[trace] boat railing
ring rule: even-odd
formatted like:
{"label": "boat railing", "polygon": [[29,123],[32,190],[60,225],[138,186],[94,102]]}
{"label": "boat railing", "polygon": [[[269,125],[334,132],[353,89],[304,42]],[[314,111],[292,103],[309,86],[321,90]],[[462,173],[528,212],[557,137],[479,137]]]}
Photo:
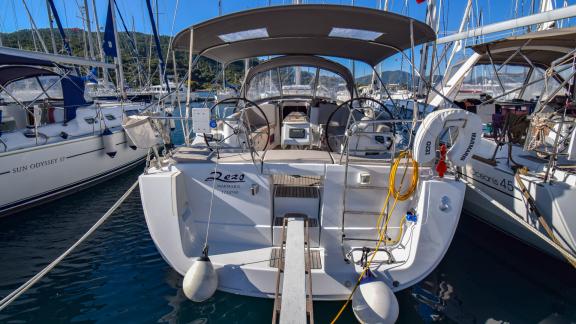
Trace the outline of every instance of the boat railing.
{"label": "boat railing", "polygon": [[[524,150],[533,151],[541,155],[547,155],[549,159],[543,181],[547,181],[557,168],[558,162],[558,157],[567,155],[565,152],[569,145],[562,145],[569,140],[576,127],[568,128],[575,123],[575,117],[570,115],[570,110],[574,110],[574,97],[573,93],[568,96],[565,103],[560,105],[555,109],[544,111],[546,107],[550,107],[552,102],[562,90],[571,84],[572,90],[576,82],[576,68],[574,68],[574,58],[576,55],[576,48],[561,57],[553,61],[551,65],[545,72],[543,77],[544,85],[534,111],[529,118],[530,122],[524,144]],[[554,142],[550,150],[538,147],[548,145],[542,137],[544,133],[553,133]],[[552,79],[562,80],[563,81],[554,88],[550,89]],[[568,70],[570,69],[568,76],[562,76],[560,73]],[[540,131],[545,128],[546,132]]]}

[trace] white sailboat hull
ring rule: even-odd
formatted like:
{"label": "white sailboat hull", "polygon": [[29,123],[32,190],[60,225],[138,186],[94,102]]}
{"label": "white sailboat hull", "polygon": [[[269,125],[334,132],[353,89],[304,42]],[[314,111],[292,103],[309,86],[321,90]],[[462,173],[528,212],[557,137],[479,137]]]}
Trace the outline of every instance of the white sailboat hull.
{"label": "white sailboat hull", "polygon": [[102,137],[98,135],[84,137],[12,151],[0,153],[0,182],[4,185],[0,187],[0,215],[6,215],[56,198],[68,193],[75,192],[81,188],[118,174],[136,165],[143,160],[146,150],[128,148],[124,131],[120,129],[112,135],[117,151],[114,157],[108,156],[104,150]]}
{"label": "white sailboat hull", "polygon": [[[224,158],[219,162],[212,215],[208,237],[210,259],[218,274],[219,290],[242,295],[269,298],[274,298],[277,268],[273,266],[273,250],[280,245],[281,226],[276,226],[275,218],[288,212],[303,213],[315,219],[318,225],[310,228],[311,248],[318,256],[320,267],[312,270],[313,300],[342,300],[348,297],[362,269],[359,263],[362,246],[374,246],[377,238],[376,219],[386,197],[389,165],[375,165],[349,166],[349,184],[356,182],[360,172],[370,172],[373,182],[369,188],[344,188],[345,166],[329,163],[265,163],[263,174],[259,173],[249,159],[242,163],[235,153],[236,162],[226,163]],[[197,161],[192,163],[180,163],[161,169],[150,168],[147,174],[140,176],[140,191],[147,224],[152,238],[164,259],[182,276],[201,253],[206,235],[215,164],[208,161]],[[395,261],[388,264],[385,252],[380,251],[371,267],[375,275],[390,283],[394,291],[404,289],[422,280],[436,267],[448,249],[458,223],[464,195],[464,184],[448,178],[442,179],[429,176],[420,182],[413,198],[399,203],[390,221],[390,236],[395,237],[399,230],[398,224],[405,216],[408,209],[413,208],[417,211],[417,223],[407,222],[399,247],[391,250]],[[287,203],[275,195],[274,174],[296,174],[306,177],[321,177],[324,181],[319,200],[315,206],[305,198],[293,198]],[[450,208],[440,208],[442,197],[448,197]],[[342,246],[342,220],[346,225],[344,231],[347,239]],[[346,262],[344,249],[353,251],[349,256],[352,262]],[[422,175],[429,174],[429,170],[421,170]]]}
{"label": "white sailboat hull", "polygon": [[[467,189],[464,208],[475,216],[530,245],[534,246],[552,255],[562,258],[561,254],[525,227],[530,226],[545,234],[545,230],[529,209],[516,180],[513,172],[507,164],[507,148],[505,147],[497,153],[498,166],[492,166],[473,158],[465,169],[463,176],[475,186],[492,198],[493,200],[486,199],[471,188]],[[539,210],[553,230],[555,236],[568,251],[576,252],[576,220],[573,216],[574,204],[576,200],[576,189],[574,185],[574,175],[565,174],[565,178],[560,174],[556,175],[564,178],[564,182],[556,181],[550,184],[533,177],[523,176],[523,182],[536,202]],[[477,155],[487,158],[493,154],[495,146],[491,140],[484,139]],[[527,165],[531,160],[526,159],[527,153],[522,151],[521,147],[515,147],[512,154],[515,161]],[[500,210],[493,202],[495,201],[506,207],[508,211],[516,215],[517,219],[513,219],[507,212]],[[538,171],[535,166],[529,167],[532,171]]]}

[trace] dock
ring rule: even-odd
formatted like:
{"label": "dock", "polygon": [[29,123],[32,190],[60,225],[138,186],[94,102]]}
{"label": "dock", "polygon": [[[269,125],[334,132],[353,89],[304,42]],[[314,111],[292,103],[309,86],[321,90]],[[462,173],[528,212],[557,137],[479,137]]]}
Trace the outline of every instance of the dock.
{"label": "dock", "polygon": [[283,219],[282,244],[280,251],[280,257],[277,277],[275,298],[272,323],[290,324],[313,323],[312,283],[311,268],[311,258],[309,242],[308,221],[305,217],[292,217]]}

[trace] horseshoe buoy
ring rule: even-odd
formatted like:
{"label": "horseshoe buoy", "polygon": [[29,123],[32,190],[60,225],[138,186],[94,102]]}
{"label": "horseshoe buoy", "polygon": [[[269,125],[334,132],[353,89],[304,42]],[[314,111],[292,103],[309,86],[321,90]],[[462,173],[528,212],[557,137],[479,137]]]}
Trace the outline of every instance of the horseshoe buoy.
{"label": "horseshoe buoy", "polygon": [[439,138],[445,129],[449,127],[454,127],[458,128],[458,133],[456,138],[446,154],[447,160],[451,161],[454,166],[464,166],[469,160],[478,146],[481,139],[482,129],[482,124],[481,120],[477,115],[464,110],[451,108],[438,110],[427,115],[417,132],[414,141],[414,159],[420,164],[432,162],[436,157],[436,148]]}

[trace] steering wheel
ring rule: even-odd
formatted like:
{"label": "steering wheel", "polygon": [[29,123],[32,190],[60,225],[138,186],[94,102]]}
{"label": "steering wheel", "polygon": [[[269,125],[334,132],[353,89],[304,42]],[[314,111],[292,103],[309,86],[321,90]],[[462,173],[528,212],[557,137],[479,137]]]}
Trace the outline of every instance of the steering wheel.
{"label": "steering wheel", "polygon": [[[264,148],[261,150],[266,151],[270,138],[270,123],[264,111],[254,102],[242,97],[233,97],[229,98],[223,99],[213,104],[213,105],[210,109],[210,114],[214,115],[214,109],[220,105],[230,103],[235,103],[233,113],[240,111],[237,119],[238,123],[236,125],[232,125],[226,121],[226,118],[222,118],[221,121],[233,130],[233,134],[218,141],[219,142],[223,142],[230,137],[234,135],[239,135],[243,130],[247,135],[254,134],[262,134],[262,131],[253,131],[249,116],[243,113],[242,111],[255,108],[265,120],[266,126],[264,134],[266,135],[266,140]],[[210,145],[210,141],[208,140],[208,136],[212,137],[212,134],[203,133],[205,143],[210,151],[214,151]],[[246,136],[247,141],[251,141],[251,136]],[[251,148],[253,143],[248,143]],[[244,103],[241,108],[240,103]]]}
{"label": "steering wheel", "polygon": [[[328,131],[331,126],[332,120],[338,111],[343,107],[347,107],[349,111],[348,119],[346,129],[350,128],[348,124],[351,120],[353,123],[357,123],[361,118],[366,116],[358,109],[370,109],[375,112],[374,108],[362,104],[362,102],[369,102],[375,104],[381,108],[381,112],[376,116],[373,117],[372,121],[378,120],[385,113],[389,119],[393,119],[393,115],[390,111],[387,106],[376,100],[372,98],[366,97],[357,97],[344,102],[337,107],[329,116],[325,126],[326,142],[329,152],[334,152],[330,144],[329,133]],[[381,123],[385,125],[389,124],[393,134],[395,135],[396,133],[395,127],[394,123]],[[351,104],[357,101],[361,103],[361,108],[353,108]],[[390,149],[393,143],[391,143],[387,149]]]}

